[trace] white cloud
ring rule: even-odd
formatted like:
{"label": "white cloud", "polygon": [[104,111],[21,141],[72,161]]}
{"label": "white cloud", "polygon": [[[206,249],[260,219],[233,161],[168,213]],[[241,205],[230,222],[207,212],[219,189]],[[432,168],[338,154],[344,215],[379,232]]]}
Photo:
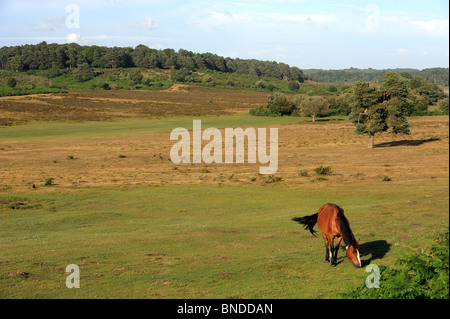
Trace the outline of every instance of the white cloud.
{"label": "white cloud", "polygon": [[125,21],[124,20],[123,25],[128,28],[135,29],[143,28],[149,30],[155,29],[159,26],[158,25],[151,17],[147,17],[146,16],[145,21]]}
{"label": "white cloud", "polygon": [[220,12],[216,11],[212,11],[207,17],[202,20],[198,22],[204,26],[215,28],[220,28],[232,25],[246,21],[250,19],[249,16],[242,14],[236,14],[225,11]]}
{"label": "white cloud", "polygon": [[53,16],[47,19],[46,21],[54,27],[57,28],[62,28],[65,26],[66,16],[62,14],[60,15]]}
{"label": "white cloud", "polygon": [[89,36],[85,38],[96,40],[105,40],[112,39],[115,37],[108,35],[96,35],[92,36]]}
{"label": "white cloud", "polygon": [[85,37],[79,34],[75,33],[71,33],[67,35],[66,38],[67,43],[79,43],[77,44],[83,43],[87,43],[88,41]]}
{"label": "white cloud", "polygon": [[141,23],[142,27],[146,29],[154,29],[158,27],[158,25],[153,21],[151,17],[146,17],[146,18],[145,22]]}
{"label": "white cloud", "polygon": [[64,27],[64,23],[66,19],[66,15],[57,15],[51,17],[47,19],[45,23],[39,23],[31,24],[30,26],[32,31],[37,31],[35,32],[44,31],[55,31],[55,29],[61,29]]}
{"label": "white cloud", "polygon": [[50,26],[46,24],[35,24],[31,25],[31,27],[32,30],[37,32],[42,31],[53,31],[53,28]]}
{"label": "white cloud", "polygon": [[396,50],[397,53],[402,54],[408,54],[409,52],[409,50],[402,48],[400,48]]}
{"label": "white cloud", "polygon": [[410,25],[416,29],[417,30],[428,34],[441,35],[448,35],[449,33],[449,20],[447,19],[432,19],[428,20],[417,20],[409,21]]}
{"label": "white cloud", "polygon": [[266,14],[265,17],[276,21],[299,22],[306,22],[323,23],[332,22],[337,20],[335,15],[331,14],[316,14],[308,15],[292,14],[294,15],[284,14],[272,13],[270,14]]}

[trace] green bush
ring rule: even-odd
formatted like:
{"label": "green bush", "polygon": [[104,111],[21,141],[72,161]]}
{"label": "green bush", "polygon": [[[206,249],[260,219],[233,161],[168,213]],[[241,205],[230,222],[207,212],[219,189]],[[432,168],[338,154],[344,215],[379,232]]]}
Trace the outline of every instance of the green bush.
{"label": "green bush", "polygon": [[268,176],[268,178],[265,182],[266,184],[275,183],[283,181],[282,177],[278,177],[277,175],[277,177],[273,175],[269,175],[271,176]]}
{"label": "green bush", "polygon": [[271,116],[276,117],[281,115],[273,113],[267,108],[261,106],[256,108],[250,109],[249,114],[255,116]]}
{"label": "green bush", "polygon": [[289,81],[288,87],[290,91],[298,91],[300,87],[299,83],[296,81],[291,81],[290,83]]}
{"label": "green bush", "polygon": [[321,165],[321,166],[313,170],[319,175],[330,175],[331,173],[331,167],[325,167]]}
{"label": "green bush", "polygon": [[280,115],[281,116],[287,115],[291,115],[294,110],[295,110],[295,106],[293,102],[288,99],[288,97],[281,93],[277,92],[276,92],[274,93],[273,93],[268,97],[267,106],[271,113]]}
{"label": "green bush", "polygon": [[449,231],[447,226],[446,232],[438,235],[435,240],[435,244],[428,248],[419,250],[413,254],[397,260],[394,267],[380,266],[380,288],[367,288],[365,284],[355,288],[352,287],[342,296],[348,298],[371,299],[449,299]]}
{"label": "green bush", "polygon": [[445,98],[440,100],[439,100],[437,104],[438,108],[441,112],[449,112],[449,98]]}
{"label": "green bush", "polygon": [[17,84],[17,80],[13,77],[11,77],[7,79],[6,82],[7,86],[11,88],[14,88]]}

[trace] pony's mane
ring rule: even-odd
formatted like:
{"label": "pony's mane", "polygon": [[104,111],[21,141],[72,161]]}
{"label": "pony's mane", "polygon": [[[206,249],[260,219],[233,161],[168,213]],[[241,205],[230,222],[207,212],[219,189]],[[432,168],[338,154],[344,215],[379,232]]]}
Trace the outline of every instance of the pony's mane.
{"label": "pony's mane", "polygon": [[339,207],[339,211],[337,215],[337,218],[339,223],[341,234],[346,245],[347,246],[352,245],[355,247],[359,246],[358,245],[350,228],[349,222],[348,221],[344,214],[344,210],[343,209]]}

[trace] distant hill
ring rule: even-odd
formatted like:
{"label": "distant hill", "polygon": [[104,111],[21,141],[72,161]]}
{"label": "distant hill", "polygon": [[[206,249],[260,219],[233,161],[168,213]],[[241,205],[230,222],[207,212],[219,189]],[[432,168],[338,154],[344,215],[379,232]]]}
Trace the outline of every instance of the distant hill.
{"label": "distant hill", "polygon": [[352,68],[348,69],[334,70],[310,69],[303,69],[303,72],[309,79],[324,82],[349,82],[351,83],[360,80],[371,82],[381,82],[385,73],[392,71],[400,73],[402,76],[410,78],[415,77],[421,78],[431,83],[447,86],[449,86],[449,68],[430,68],[422,70],[403,68],[379,70],[368,68],[370,69],[363,69]]}

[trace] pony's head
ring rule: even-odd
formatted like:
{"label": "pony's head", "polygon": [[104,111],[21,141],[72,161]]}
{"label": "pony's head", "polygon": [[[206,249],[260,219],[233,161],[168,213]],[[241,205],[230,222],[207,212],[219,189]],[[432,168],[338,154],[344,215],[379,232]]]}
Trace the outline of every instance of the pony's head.
{"label": "pony's head", "polygon": [[359,245],[358,244],[359,240],[356,241],[356,242],[347,246],[346,247],[346,254],[349,259],[355,267],[356,268],[362,268],[360,257],[359,249]]}

